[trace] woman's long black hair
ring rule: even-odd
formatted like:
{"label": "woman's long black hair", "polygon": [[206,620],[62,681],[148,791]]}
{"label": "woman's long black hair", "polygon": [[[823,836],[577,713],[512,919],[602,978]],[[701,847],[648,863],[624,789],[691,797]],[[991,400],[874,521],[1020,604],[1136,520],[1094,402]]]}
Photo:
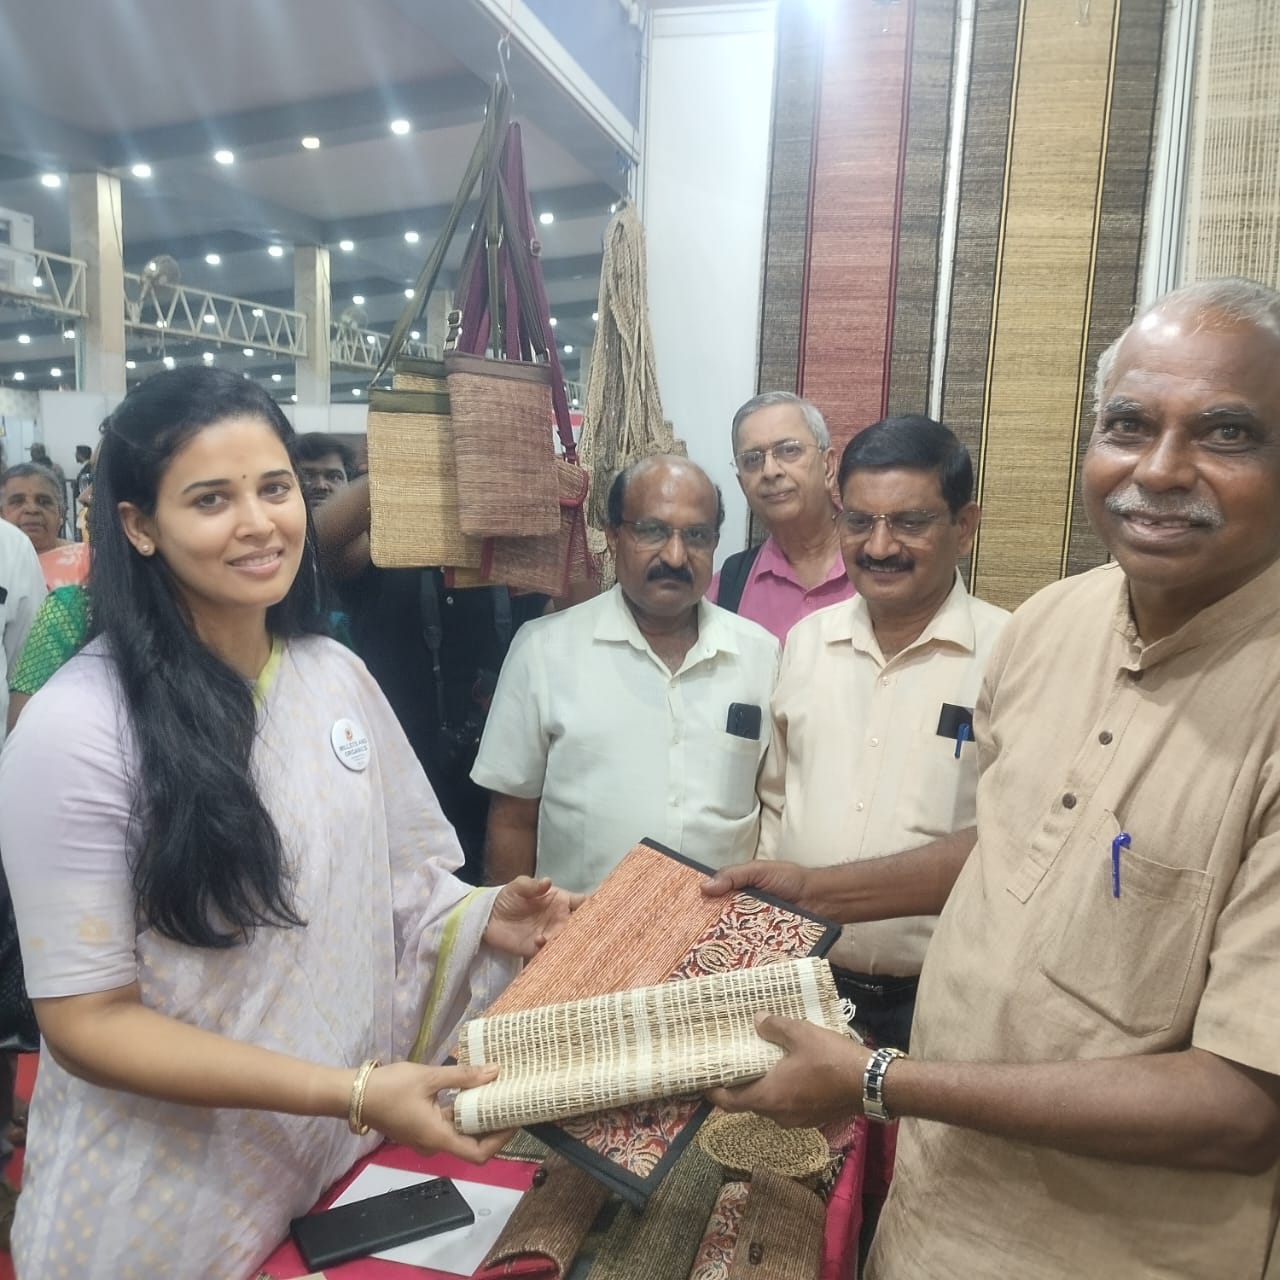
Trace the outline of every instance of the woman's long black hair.
{"label": "woman's long black hair", "polygon": [[[183,367],[154,376],[135,389],[105,422],[91,510],[91,634],[104,636],[117,669],[135,748],[132,879],[143,922],[168,938],[197,947],[226,948],[245,942],[258,926],[301,926],[282,840],[256,789],[250,763],[257,716],[250,684],[199,640],[176,583],[159,555],[145,557],[136,552],[125,535],[116,504],[129,501],[148,516],[154,513],[160,479],[176,452],[201,429],[231,417],[258,417],[274,430],[293,456],[294,431],[276,403],[263,389],[242,376],[206,367]],[[314,546],[309,523],[300,569],[285,598],[267,611],[267,628],[281,638],[323,631]]]}

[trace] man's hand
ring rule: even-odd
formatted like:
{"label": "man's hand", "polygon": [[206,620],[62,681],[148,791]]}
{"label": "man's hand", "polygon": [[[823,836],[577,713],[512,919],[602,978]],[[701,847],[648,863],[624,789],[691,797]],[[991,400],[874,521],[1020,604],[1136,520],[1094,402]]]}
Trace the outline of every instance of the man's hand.
{"label": "man's hand", "polygon": [[787,1055],[763,1077],[745,1085],[708,1091],[707,1097],[712,1103],[730,1111],[748,1110],[768,1117],[783,1127],[816,1127],[838,1119],[845,1119],[862,1111],[862,1076],[872,1051],[853,1039],[803,1020],[794,1020],[772,1015],[757,1019],[756,1029],[759,1036],[785,1049]]}
{"label": "man's hand", "polygon": [[385,1136],[424,1155],[445,1152],[480,1165],[499,1151],[511,1135],[505,1132],[476,1138],[460,1134],[454,1127],[451,1107],[442,1107],[437,1096],[441,1090],[458,1090],[490,1083],[498,1074],[497,1066],[429,1067],[402,1061],[376,1069],[369,1074],[361,1119]]}
{"label": "man's hand", "polygon": [[819,913],[819,904],[808,896],[812,878],[810,870],[797,864],[770,860],[758,860],[722,868],[701,885],[703,894],[711,897],[722,896],[746,888],[759,889],[810,912]]}
{"label": "man's hand", "polygon": [[555,887],[549,878],[536,880],[528,876],[519,876],[501,889],[496,897],[483,940],[494,948],[526,959],[531,957],[563,928],[571,913],[585,901],[586,895],[572,893]]}

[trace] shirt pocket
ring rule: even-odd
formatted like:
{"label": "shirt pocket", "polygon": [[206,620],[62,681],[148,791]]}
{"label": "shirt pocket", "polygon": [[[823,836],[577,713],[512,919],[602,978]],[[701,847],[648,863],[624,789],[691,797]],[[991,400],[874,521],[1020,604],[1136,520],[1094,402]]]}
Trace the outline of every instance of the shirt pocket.
{"label": "shirt pocket", "polygon": [[1204,929],[1213,876],[1195,868],[1171,866],[1154,860],[1134,841],[1119,851],[1119,896],[1114,895],[1112,841],[1122,830],[1115,816],[1107,812],[1090,835],[1087,850],[1065,848],[1061,857],[1088,863],[1083,876],[1065,876],[1058,886],[1070,901],[1060,909],[1047,903],[1037,962],[1041,976],[1088,1012],[1134,1037],[1145,1037],[1167,1032],[1176,1021]]}
{"label": "shirt pocket", "polygon": [[722,817],[735,820],[751,817],[757,807],[757,778],[764,751],[764,745],[760,740],[746,739],[724,732],[712,749],[711,758],[705,762],[690,761],[690,768],[705,767],[713,771],[715,786],[711,789],[710,806]]}

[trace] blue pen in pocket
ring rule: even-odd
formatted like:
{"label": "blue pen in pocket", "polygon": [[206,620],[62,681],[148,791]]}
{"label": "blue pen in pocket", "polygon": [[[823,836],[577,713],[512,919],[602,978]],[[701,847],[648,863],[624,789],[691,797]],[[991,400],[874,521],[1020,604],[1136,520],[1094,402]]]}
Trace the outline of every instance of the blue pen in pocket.
{"label": "blue pen in pocket", "polygon": [[1120,894],[1120,860],[1121,850],[1130,846],[1132,837],[1126,832],[1120,832],[1111,842],[1112,880],[1112,893],[1114,898],[1118,898]]}
{"label": "blue pen in pocket", "polygon": [[954,754],[954,759],[960,759],[963,743],[972,739],[971,723],[967,721],[963,721],[959,725],[956,731],[956,744]]}

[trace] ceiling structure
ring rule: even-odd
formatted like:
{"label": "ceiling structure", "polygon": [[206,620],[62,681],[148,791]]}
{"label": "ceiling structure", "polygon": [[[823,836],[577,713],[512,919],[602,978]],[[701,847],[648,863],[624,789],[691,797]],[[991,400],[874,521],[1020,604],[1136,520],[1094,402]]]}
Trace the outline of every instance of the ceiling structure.
{"label": "ceiling structure", "polygon": [[[488,85],[498,66],[498,25],[486,0],[221,0],[216,4],[182,0],[44,0],[5,6],[0,15],[0,206],[32,216],[38,250],[69,254],[68,173],[102,170],[119,175],[125,271],[138,273],[162,253],[178,261],[182,285],[289,309],[294,305],[293,249],[305,245],[329,246],[333,318],[360,302],[363,327],[389,332],[451,203],[480,127]],[[543,267],[568,379],[577,378],[579,350],[592,341],[602,233],[613,203],[628,189],[629,159],[534,55],[514,46],[509,67],[535,213],[555,219],[540,227]],[[75,386],[75,340],[67,321],[0,292],[0,383],[36,390]],[[161,367],[163,354],[184,362],[211,354],[219,366],[248,372],[287,402],[295,380],[292,360],[231,346],[128,331],[129,383]],[[368,374],[334,367],[332,399],[362,394]]]}

